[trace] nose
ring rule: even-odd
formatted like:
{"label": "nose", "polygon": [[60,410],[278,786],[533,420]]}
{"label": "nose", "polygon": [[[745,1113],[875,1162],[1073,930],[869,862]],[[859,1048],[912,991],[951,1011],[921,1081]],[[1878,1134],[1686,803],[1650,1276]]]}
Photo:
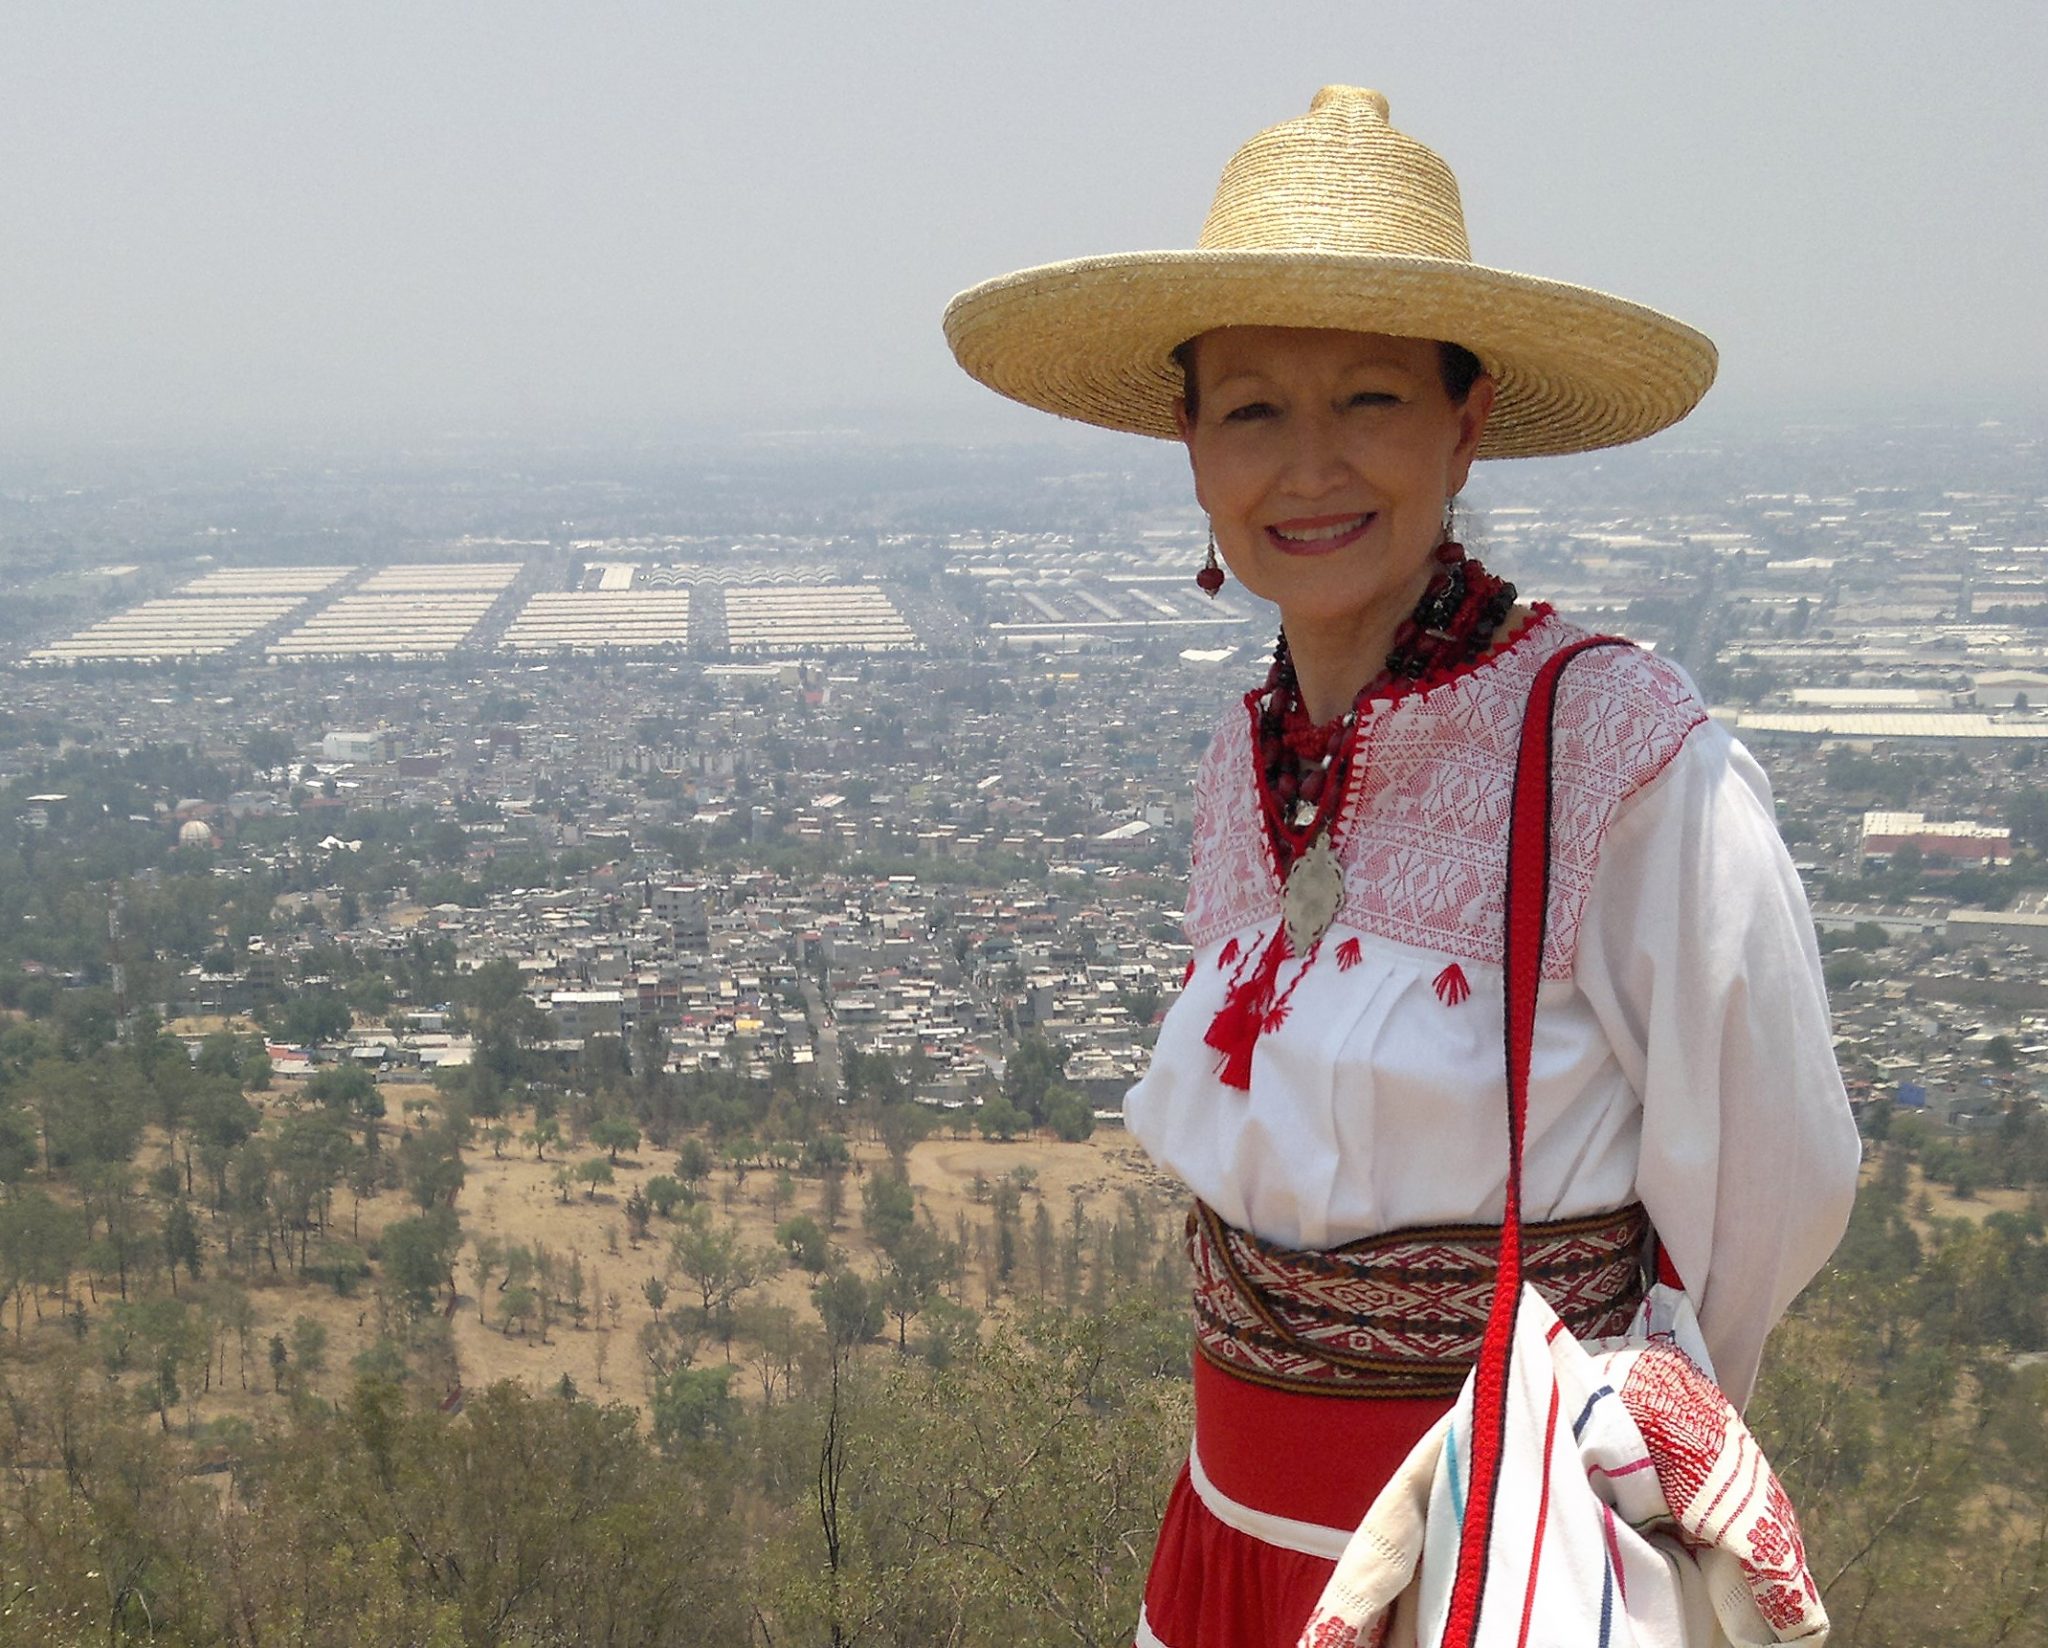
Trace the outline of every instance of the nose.
{"label": "nose", "polygon": [[1293,419],[1287,477],[1291,489],[1307,502],[1336,493],[1349,482],[1351,471],[1350,456],[1341,439],[1338,421],[1333,415],[1314,412]]}

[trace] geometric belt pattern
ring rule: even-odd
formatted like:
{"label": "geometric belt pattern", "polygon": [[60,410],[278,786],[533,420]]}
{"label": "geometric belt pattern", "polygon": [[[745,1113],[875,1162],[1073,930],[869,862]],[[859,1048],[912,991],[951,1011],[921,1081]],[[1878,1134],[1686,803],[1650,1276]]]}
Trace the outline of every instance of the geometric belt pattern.
{"label": "geometric belt pattern", "polygon": [[[1323,1251],[1285,1249],[1229,1225],[1199,1200],[1186,1220],[1198,1353],[1217,1370],[1263,1386],[1311,1395],[1363,1398],[1455,1398],[1477,1358],[1494,1290],[1501,1228],[1484,1225],[1418,1227],[1390,1232]],[[1524,1225],[1524,1273],[1576,1337],[1585,1340],[1621,1334],[1629,1328],[1651,1280],[1649,1220],[1638,1202],[1617,1210],[1568,1220]]]}

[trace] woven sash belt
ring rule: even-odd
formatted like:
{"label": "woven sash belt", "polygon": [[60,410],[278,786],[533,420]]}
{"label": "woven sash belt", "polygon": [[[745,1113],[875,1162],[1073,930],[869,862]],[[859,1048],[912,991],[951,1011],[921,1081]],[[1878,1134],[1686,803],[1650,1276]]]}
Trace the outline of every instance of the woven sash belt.
{"label": "woven sash belt", "polygon": [[[1270,1388],[1330,1397],[1454,1399],[1478,1354],[1492,1296],[1500,1236],[1498,1225],[1410,1227],[1324,1251],[1284,1249],[1227,1224],[1199,1200],[1187,1218],[1198,1354],[1224,1373]],[[1524,1273],[1582,1341],[1625,1332],[1647,1288],[1648,1219],[1640,1203],[1610,1212],[1524,1227]]]}

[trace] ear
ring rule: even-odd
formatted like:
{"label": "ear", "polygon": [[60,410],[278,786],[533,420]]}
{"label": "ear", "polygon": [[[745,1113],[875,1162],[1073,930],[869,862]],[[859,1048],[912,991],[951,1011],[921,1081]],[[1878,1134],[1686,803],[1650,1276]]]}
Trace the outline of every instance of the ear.
{"label": "ear", "polygon": [[1490,375],[1483,375],[1475,379],[1459,412],[1459,432],[1447,476],[1448,484],[1447,495],[1454,495],[1463,489],[1497,394],[1497,383]]}

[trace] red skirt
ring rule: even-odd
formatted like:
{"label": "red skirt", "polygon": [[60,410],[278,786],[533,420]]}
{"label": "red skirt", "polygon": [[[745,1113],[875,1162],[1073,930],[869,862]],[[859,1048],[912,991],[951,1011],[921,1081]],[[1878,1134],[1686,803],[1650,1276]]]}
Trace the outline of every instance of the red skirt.
{"label": "red skirt", "polygon": [[1268,1388],[1223,1372],[1198,1355],[1194,1363],[1195,1439],[1188,1462],[1174,1485],[1153,1557],[1136,1640],[1140,1648],[1293,1648],[1353,1529],[1404,1458],[1451,1405],[1449,1400],[1306,1395]]}

